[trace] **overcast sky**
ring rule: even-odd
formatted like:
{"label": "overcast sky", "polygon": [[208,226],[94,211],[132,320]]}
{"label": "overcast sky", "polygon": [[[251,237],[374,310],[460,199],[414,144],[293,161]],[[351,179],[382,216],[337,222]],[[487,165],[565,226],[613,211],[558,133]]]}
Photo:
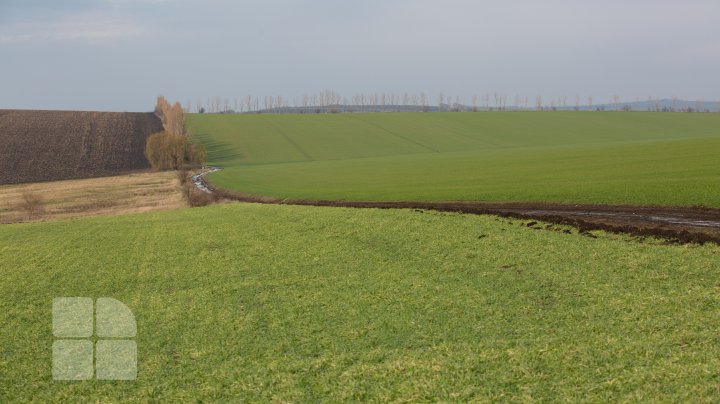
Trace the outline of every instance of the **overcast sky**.
{"label": "overcast sky", "polygon": [[358,92],[427,92],[433,100],[438,92],[466,97],[492,92],[550,97],[593,95],[597,103],[608,101],[615,93],[627,100],[652,96],[713,100],[720,98],[720,1],[716,0],[492,0],[129,0],[0,0],[0,108],[138,111],[151,110],[156,96],[162,93],[172,100],[193,101],[214,96],[233,98],[249,94],[293,96],[331,89],[349,97]]}

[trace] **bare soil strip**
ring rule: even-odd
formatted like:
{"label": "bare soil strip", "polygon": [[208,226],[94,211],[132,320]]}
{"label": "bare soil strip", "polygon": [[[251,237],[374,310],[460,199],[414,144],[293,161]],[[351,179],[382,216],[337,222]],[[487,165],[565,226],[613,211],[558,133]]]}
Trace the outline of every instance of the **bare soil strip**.
{"label": "bare soil strip", "polygon": [[[602,230],[611,232],[656,237],[679,243],[702,243],[712,242],[720,244],[720,209],[697,207],[636,206],[630,205],[594,205],[543,203],[497,203],[475,202],[422,202],[406,201],[384,202],[308,200],[280,199],[271,197],[253,196],[212,187],[203,177],[209,170],[192,179],[200,189],[209,190],[223,198],[239,201],[261,203],[356,208],[409,209],[454,212],[473,214],[487,214],[518,219],[530,219],[576,227],[582,234],[592,237],[591,230]],[[530,222],[529,227],[537,227],[537,223]],[[211,171],[218,171],[217,167],[212,167]]]}

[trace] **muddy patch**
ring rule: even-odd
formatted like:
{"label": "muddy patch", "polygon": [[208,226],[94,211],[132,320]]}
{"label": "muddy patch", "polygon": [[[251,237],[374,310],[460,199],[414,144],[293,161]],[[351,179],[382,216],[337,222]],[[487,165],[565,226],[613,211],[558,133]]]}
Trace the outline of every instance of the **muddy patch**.
{"label": "muddy patch", "polygon": [[[307,200],[282,199],[262,196],[253,196],[211,187],[205,180],[204,173],[193,180],[199,188],[212,192],[223,198],[239,201],[261,203],[332,207],[393,209],[410,209],[418,212],[433,211],[494,215],[516,219],[529,219],[528,227],[540,229],[538,221],[571,226],[577,228],[580,234],[593,238],[597,237],[589,232],[596,230],[662,238],[673,243],[720,243],[720,209],[697,207],[675,207],[653,206],[563,204],[547,203],[495,203],[473,202],[418,202],[406,201],[384,202]],[[212,166],[213,172],[218,169]]]}

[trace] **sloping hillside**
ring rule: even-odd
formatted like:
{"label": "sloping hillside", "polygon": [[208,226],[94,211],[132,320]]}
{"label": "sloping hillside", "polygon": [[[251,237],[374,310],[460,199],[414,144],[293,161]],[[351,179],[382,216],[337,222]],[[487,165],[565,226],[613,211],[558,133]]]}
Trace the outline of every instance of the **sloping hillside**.
{"label": "sloping hillside", "polygon": [[548,202],[571,204],[616,204],[720,207],[717,152],[720,148],[720,114],[539,111],[535,112],[330,114],[287,115],[245,114],[195,114],[187,116],[187,124],[193,136],[207,147],[209,165],[221,166],[224,170],[209,175],[208,180],[217,187],[257,196],[270,196],[281,199],[379,201],[443,201]]}
{"label": "sloping hillside", "polygon": [[162,129],[161,121],[153,113],[130,113],[96,112],[16,110],[0,110],[0,184],[6,184],[93,177],[112,175],[149,167],[143,153],[146,137]]}

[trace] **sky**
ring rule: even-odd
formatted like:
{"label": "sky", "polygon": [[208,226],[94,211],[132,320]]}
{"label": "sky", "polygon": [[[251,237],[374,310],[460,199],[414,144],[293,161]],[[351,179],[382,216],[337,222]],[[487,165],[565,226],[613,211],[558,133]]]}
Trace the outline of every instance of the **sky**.
{"label": "sky", "polygon": [[552,98],[592,95],[597,102],[609,102],[615,94],[628,101],[651,96],[711,100],[720,99],[720,1],[716,0],[492,0],[256,0],[0,0],[0,108],[129,111],[151,111],[157,95],[193,104],[215,96],[232,99],[252,95],[281,95],[288,98],[330,89],[350,98],[357,93],[427,93],[432,101],[439,92],[468,100],[475,94],[499,93],[513,99],[515,95]]}

